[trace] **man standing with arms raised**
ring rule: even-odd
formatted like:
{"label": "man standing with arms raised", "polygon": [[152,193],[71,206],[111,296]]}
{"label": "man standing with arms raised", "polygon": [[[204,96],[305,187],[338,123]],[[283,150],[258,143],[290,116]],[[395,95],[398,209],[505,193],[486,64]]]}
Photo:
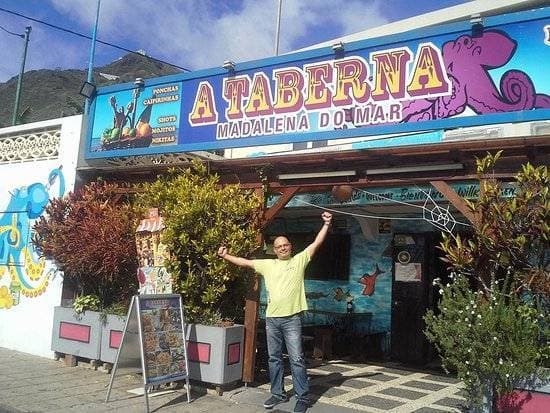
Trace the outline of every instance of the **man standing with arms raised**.
{"label": "man standing with arms raised", "polygon": [[301,252],[292,257],[292,245],[285,236],[279,236],[275,238],[273,246],[277,259],[257,259],[251,260],[229,254],[226,247],[220,247],[217,255],[238,266],[252,268],[263,276],[268,296],[268,301],[266,313],[266,331],[269,360],[269,368],[271,387],[271,396],[264,404],[265,409],[270,409],[278,404],[288,401],[283,386],[284,372],[282,352],[284,342],[289,356],[295,394],[297,399],[294,412],[301,413],[306,411],[309,403],[308,396],[309,388],[306,368],[301,339],[301,313],[307,309],[307,303],[305,295],[304,275],[307,265],[325,239],[332,220],[332,214],[324,211],[321,216],[324,224],[318,233],[314,241]]}

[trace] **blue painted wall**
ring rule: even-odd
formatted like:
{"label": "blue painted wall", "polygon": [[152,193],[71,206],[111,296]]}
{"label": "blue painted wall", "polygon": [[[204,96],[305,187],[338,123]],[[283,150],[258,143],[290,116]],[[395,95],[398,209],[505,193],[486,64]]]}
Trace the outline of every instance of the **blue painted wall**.
{"label": "blue painted wall", "polygon": [[[378,225],[376,221],[370,226],[374,233],[365,235],[357,219],[347,216],[340,216],[336,213],[335,218],[346,225],[339,225],[346,228],[338,231],[348,233],[351,237],[350,262],[349,279],[324,281],[316,280],[306,280],[306,294],[311,296],[308,300],[308,308],[313,311],[305,315],[305,324],[331,324],[335,318],[329,315],[315,313],[319,311],[345,314],[347,310],[346,297],[335,293],[339,287],[345,296],[347,292],[353,299],[353,308],[354,314],[371,313],[369,322],[358,322],[356,328],[366,333],[374,333],[389,332],[391,328],[392,264],[391,247],[393,233],[418,233],[438,230],[426,222],[418,220],[396,221],[391,221],[391,233],[378,234]],[[309,218],[302,220],[292,219],[284,221],[278,219],[267,230],[268,234],[315,232],[320,228],[320,221]],[[372,295],[363,295],[365,285],[360,282],[362,276],[372,274],[376,271],[376,265],[381,272],[376,278],[375,287]],[[261,316],[264,317],[267,298],[264,286],[262,282],[261,299]]]}

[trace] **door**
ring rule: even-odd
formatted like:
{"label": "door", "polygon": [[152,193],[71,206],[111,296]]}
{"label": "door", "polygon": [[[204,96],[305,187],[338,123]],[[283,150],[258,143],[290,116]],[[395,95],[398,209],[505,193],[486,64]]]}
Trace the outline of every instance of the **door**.
{"label": "door", "polygon": [[429,351],[429,344],[423,333],[424,323],[422,318],[429,305],[430,277],[428,276],[426,247],[427,243],[426,234],[395,234],[393,242],[393,265],[392,306],[391,354],[393,359],[404,363],[419,364],[426,364]]}

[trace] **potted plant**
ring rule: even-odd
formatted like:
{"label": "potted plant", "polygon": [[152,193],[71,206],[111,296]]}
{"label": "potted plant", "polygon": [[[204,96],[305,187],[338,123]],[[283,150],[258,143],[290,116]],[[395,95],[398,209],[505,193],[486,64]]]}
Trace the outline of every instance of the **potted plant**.
{"label": "potted plant", "polygon": [[143,207],[158,207],[163,218],[165,227],[162,239],[169,253],[167,267],[173,278],[175,291],[182,295],[186,320],[190,378],[216,384],[223,384],[238,380],[242,377],[242,363],[244,328],[239,322],[244,318],[244,298],[252,274],[229,264],[217,256],[219,245],[225,245],[236,254],[248,255],[257,248],[259,233],[259,221],[262,200],[250,191],[243,191],[236,185],[221,186],[218,176],[209,174],[205,165],[195,162],[186,170],[173,170],[166,176],[158,178],[155,182],[145,185],[139,201]]}
{"label": "potted plant", "polygon": [[477,161],[481,191],[478,199],[470,204],[471,210],[477,215],[478,221],[467,240],[459,236],[446,236],[441,246],[452,272],[449,280],[434,280],[441,296],[437,313],[429,311],[425,317],[427,338],[433,342],[440,353],[445,368],[455,370],[466,387],[466,398],[472,410],[492,412],[499,400],[521,384],[537,382],[541,386],[550,377],[548,368],[550,359],[549,300],[550,285],[548,272],[550,229],[548,223],[550,199],[549,194],[549,178],[546,165],[536,168],[529,164],[523,166],[516,178],[514,196],[503,196],[502,186],[488,174],[499,157],[499,153]]}
{"label": "potted plant", "polygon": [[[130,297],[137,291],[135,231],[138,217],[137,211],[123,195],[125,191],[121,186],[98,180],[89,184],[63,198],[54,199],[46,209],[46,214],[35,223],[33,243],[41,255],[54,261],[59,270],[64,273],[64,290],[71,289],[75,297],[72,307],[55,307],[52,339],[52,350],[61,353],[114,363],[124,319],[120,317],[126,313]],[[102,340],[107,346],[101,351]]]}

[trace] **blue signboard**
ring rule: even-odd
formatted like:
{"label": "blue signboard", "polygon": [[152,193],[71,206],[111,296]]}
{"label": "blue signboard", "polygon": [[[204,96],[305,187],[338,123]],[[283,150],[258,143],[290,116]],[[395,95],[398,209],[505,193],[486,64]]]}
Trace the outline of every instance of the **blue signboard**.
{"label": "blue signboard", "polygon": [[[235,65],[234,69],[210,69],[148,80],[143,88],[128,84],[100,88],[93,102],[86,151],[87,159],[93,158],[228,148],[434,130],[497,123],[550,119],[550,82],[544,62],[550,62],[550,7],[488,18],[482,30],[473,31],[470,22],[452,24],[347,44],[339,53],[329,47]],[[433,140],[415,142],[413,136],[410,143],[425,143]],[[393,141],[387,140],[384,145],[391,146]]]}

